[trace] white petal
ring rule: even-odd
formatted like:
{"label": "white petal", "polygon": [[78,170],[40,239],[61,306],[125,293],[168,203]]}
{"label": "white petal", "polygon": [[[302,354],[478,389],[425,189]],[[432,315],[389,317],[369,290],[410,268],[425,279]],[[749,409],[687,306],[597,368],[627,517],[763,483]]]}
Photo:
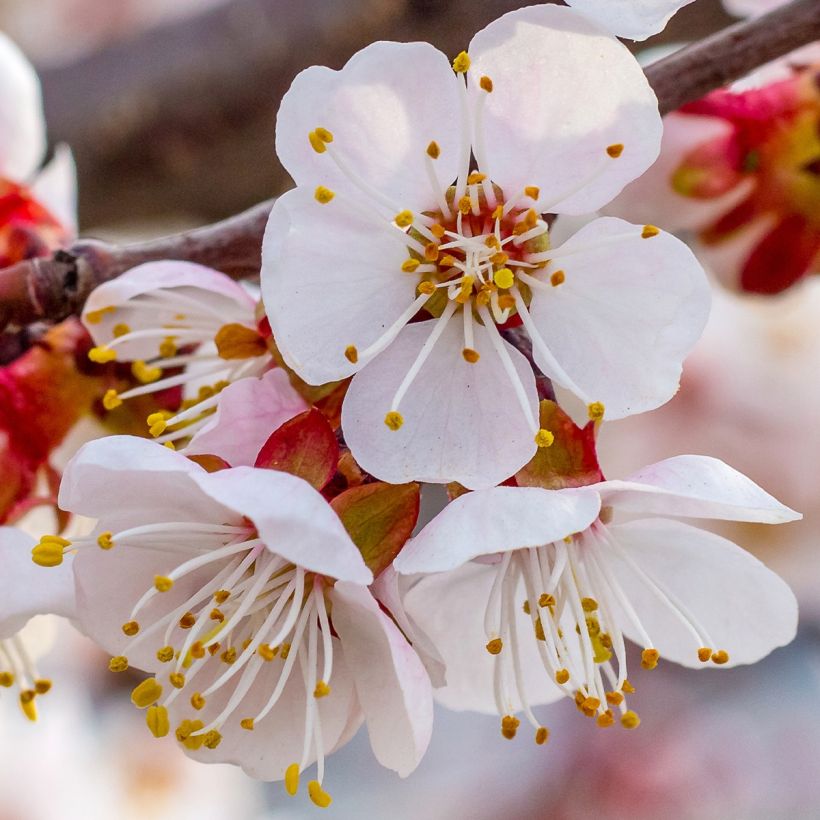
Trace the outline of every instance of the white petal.
{"label": "white petal", "polygon": [[0,527],[0,610],[0,639],[10,637],[24,626],[31,617],[38,614],[53,614],[74,617],[74,582],[70,557],[57,567],[49,568],[40,567],[32,562],[31,551],[35,542],[29,535],[13,527]]}
{"label": "white petal", "polygon": [[32,191],[36,198],[66,228],[71,238],[76,237],[78,231],[77,212],[77,169],[71,149],[65,144],[59,144],[55,149],[53,158],[38,174],[31,187]]}
{"label": "white petal", "polygon": [[215,413],[210,421],[195,434],[184,451],[185,455],[200,454],[212,454],[221,457],[232,466],[252,466],[260,450],[271,434],[285,422],[309,407],[291,385],[286,372],[280,368],[276,368],[257,378],[241,379],[223,390]]}
{"label": "white petal", "polygon": [[276,152],[297,185],[311,188],[322,184],[336,191],[359,192],[356,186],[340,172],[328,153],[317,154],[309,144],[308,133],[321,126],[335,135],[331,147],[365,183],[396,204],[394,214],[405,208],[415,211],[426,210],[437,203],[425,172],[426,150],[431,141],[436,141],[442,151],[436,167],[443,185],[449,185],[456,177],[461,143],[458,90],[454,74],[445,55],[427,43],[376,42],[355,54],[339,72],[315,65],[298,74],[281,103],[276,125]]}
{"label": "white petal", "polygon": [[[533,427],[522,411],[513,388],[483,327],[476,326],[474,346],[480,355],[478,363],[470,364],[463,359],[464,338],[460,316],[453,317],[398,408],[405,421],[398,431],[388,429],[384,421],[394,395],[429,335],[435,320],[408,325],[390,347],[355,376],[345,398],[341,419],[347,443],[361,467],[382,480],[397,483],[415,480],[437,483],[456,481],[470,488],[486,488],[502,482],[530,459],[536,450]],[[534,377],[528,363],[522,355],[505,342],[535,419],[537,400]]]}
{"label": "white petal", "polygon": [[[568,9],[553,5],[539,5],[508,13],[477,34],[470,45],[473,96],[487,93],[477,88],[480,76],[489,75],[495,87],[488,97],[484,114],[488,168],[481,168],[502,186],[506,198],[519,197],[525,186],[540,186],[538,210],[571,214],[590,213],[605,204],[652,164],[658,155],[662,126],[656,99],[637,61],[620,42]],[[606,153],[609,146],[618,144],[625,146],[622,155],[614,160]]]}
{"label": "white petal", "polygon": [[729,13],[739,17],[750,16],[758,16],[769,12],[781,6],[785,5],[788,0],[723,0],[723,5]]}
{"label": "white petal", "polygon": [[[493,692],[494,657],[486,651],[487,636],[484,631],[484,612],[496,572],[495,566],[471,562],[453,571],[429,576],[422,579],[406,594],[405,603],[408,613],[433,642],[445,661],[447,685],[435,691],[435,698],[445,706],[458,711],[469,710],[493,714],[497,712]],[[538,653],[531,620],[520,607],[516,607],[520,654],[526,694],[531,705],[542,704],[558,700],[564,695],[549,678]],[[514,686],[510,686],[509,692],[513,711],[518,711],[521,705]],[[515,599],[523,601],[527,596],[521,581],[521,588],[516,590]]]}
{"label": "white petal", "polygon": [[361,352],[377,340],[413,303],[418,277],[401,271],[401,265],[409,256],[399,231],[387,221],[369,217],[350,205],[350,200],[339,194],[326,206],[317,202],[311,189],[297,188],[279,198],[273,208],[264,239],[262,273],[263,300],[278,347],[288,365],[309,383],[320,384],[349,376],[364,364],[353,365],[344,355],[348,346],[353,345]]}
{"label": "white petal", "polygon": [[324,498],[305,481],[286,472],[248,467],[238,467],[209,474],[203,471],[191,476],[208,496],[252,521],[268,549],[303,568],[339,579],[366,584],[372,582],[372,574],[336,514]]}
{"label": "white petal", "polygon": [[415,769],[429,745],[433,723],[433,700],[430,680],[418,656],[390,618],[383,613],[367,588],[339,581],[331,591],[333,626],[340,636],[355,683],[359,702],[364,713],[372,748],[376,757],[381,764],[398,772],[404,778]]}
{"label": "white petal", "polygon": [[[662,233],[646,240],[641,237],[642,228],[610,217],[595,220],[562,245],[546,272],[564,270],[565,282],[547,291],[534,291],[530,312],[548,348],[588,402],[603,402],[609,420],[653,409],[668,401],[677,390],[683,361],[701,334],[708,316],[712,296],[704,273],[688,246],[670,234]],[[562,383],[535,345],[534,354],[539,367]]]}
{"label": "white petal", "polygon": [[41,162],[46,148],[45,122],[43,117],[40,84],[34,69],[20,50],[7,36],[0,32],[0,174],[18,182],[27,182]]}
{"label": "white petal", "polygon": [[600,510],[600,498],[595,491],[586,489],[557,491],[520,487],[497,487],[462,495],[450,503],[405,546],[394,562],[396,570],[406,574],[439,572],[453,569],[476,557],[520,548],[550,543],[586,529],[597,517]]}
{"label": "white petal", "polygon": [[774,524],[798,520],[803,516],[782,504],[747,477],[718,459],[705,456],[681,455],[651,465],[622,481],[610,481],[595,485],[602,498],[603,504],[636,513],[704,518]]}
{"label": "white petal", "polygon": [[605,27],[617,36],[634,40],[643,40],[663,30],[671,17],[681,8],[694,0],[567,0],[568,4],[583,15]]}
{"label": "white petal", "polygon": [[[797,624],[797,602],[787,584],[750,554],[726,539],[680,522],[657,519],[649,519],[612,527],[611,534],[640,568],[683,604],[709,633],[711,649],[729,652],[729,665],[753,663],[793,639]],[[698,659],[695,638],[622,559],[610,553],[606,560],[608,570],[614,573],[662,657],[692,667],[704,667]],[[628,635],[636,638],[627,618],[622,621]]]}

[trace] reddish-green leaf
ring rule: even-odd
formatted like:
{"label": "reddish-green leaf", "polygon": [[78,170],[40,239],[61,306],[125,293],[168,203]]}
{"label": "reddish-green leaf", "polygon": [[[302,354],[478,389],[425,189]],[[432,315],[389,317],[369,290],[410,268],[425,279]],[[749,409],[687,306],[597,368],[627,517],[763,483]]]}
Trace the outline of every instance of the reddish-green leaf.
{"label": "reddish-green leaf", "polygon": [[348,489],[332,500],[331,504],[341,519],[349,534],[360,550],[366,563],[376,577],[389,566],[411,535],[418,518],[420,494],[418,484],[393,485],[377,482]]}
{"label": "reddish-green leaf", "polygon": [[209,473],[213,473],[225,469],[230,468],[231,465],[221,457],[213,454],[196,454],[187,456],[188,459],[198,464]]}
{"label": "reddish-green leaf", "polygon": [[307,481],[318,490],[322,490],[335,474],[339,458],[339,448],[335,433],[321,412],[314,408],[298,415],[284,423],[269,438],[258,454],[255,466],[285,471],[300,477]]}
{"label": "reddish-green leaf", "polygon": [[518,485],[551,489],[584,486],[604,479],[598,463],[595,442],[595,423],[591,422],[581,429],[572,420],[554,401],[542,400],[540,407],[540,426],[554,435],[554,442],[548,447],[539,448],[534,458],[515,475]]}

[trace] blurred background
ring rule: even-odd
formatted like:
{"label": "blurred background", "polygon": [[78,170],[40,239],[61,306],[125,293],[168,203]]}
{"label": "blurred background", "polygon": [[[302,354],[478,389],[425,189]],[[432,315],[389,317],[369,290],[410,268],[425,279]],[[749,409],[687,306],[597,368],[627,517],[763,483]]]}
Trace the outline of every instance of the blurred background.
{"label": "blurred background", "polygon": [[[524,736],[511,743],[501,738],[496,718],[440,712],[430,752],[408,782],[377,766],[364,733],[330,759],[326,786],[335,799],[328,812],[334,817],[445,820],[504,818],[761,818],[820,818],[820,561],[816,550],[820,535],[820,432],[820,281],[809,281],[775,299],[743,297],[716,290],[714,314],[702,342],[690,358],[680,394],[661,411],[603,427],[602,466],[611,478],[675,453],[703,453],[723,458],[805,515],[805,521],[773,529],[749,524],[724,531],[788,579],[800,598],[803,623],[797,641],[751,669],[689,672],[665,665],[634,680],[643,724],[637,732],[597,729],[564,702],[541,712],[553,735],[547,747],[536,747]],[[475,32],[501,13],[526,3],[501,0],[101,0],[0,0],[0,27],[19,43],[41,71],[50,139],[69,142],[77,157],[80,180],[80,217],[83,234],[115,238],[155,235],[225,217],[285,189],[289,183],[272,150],[278,100],[298,71],[314,62],[340,67],[352,53],[375,39],[428,40],[454,56]],[[11,698],[0,697],[0,820],[72,820],[76,818],[303,818],[319,812],[305,797],[288,798],[281,784],[258,784],[231,767],[193,764],[172,743],[153,740],[127,698],[135,680],[107,672],[107,658],[64,624],[37,618],[27,629],[45,653],[40,670],[56,682],[36,724],[28,724]],[[731,22],[717,0],[697,0],[676,16],[664,34],[642,47],[697,39]]]}

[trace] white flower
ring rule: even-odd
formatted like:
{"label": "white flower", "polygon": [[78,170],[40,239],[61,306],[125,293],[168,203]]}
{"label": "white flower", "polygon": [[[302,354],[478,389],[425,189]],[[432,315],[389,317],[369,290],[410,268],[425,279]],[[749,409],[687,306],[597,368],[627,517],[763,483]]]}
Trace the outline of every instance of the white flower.
{"label": "white flower", "polygon": [[[278,347],[287,363],[307,382],[318,384],[354,375],[341,416],[347,442],[362,467],[385,481],[458,481],[473,489],[501,483],[550,439],[539,427],[534,375],[524,357],[501,337],[498,326],[521,321],[532,338],[536,363],[550,377],[592,405],[592,415],[616,418],[657,407],[669,399],[677,387],[682,360],[699,336],[708,312],[709,292],[700,266],[682,243],[650,226],[638,227],[616,219],[595,220],[563,245],[551,249],[544,213],[581,214],[600,208],[656,158],[662,129],[655,98],[636,62],[621,43],[566,9],[548,4],[507,14],[477,34],[451,68],[445,56],[426,43],[377,43],[356,54],[340,72],[317,66],[300,73],[283,100],[277,123],[277,154],[298,184],[273,207],[263,249],[262,295]],[[410,323],[423,310],[431,319]]]}
{"label": "white flower", "polygon": [[[543,743],[547,734],[530,707],[566,696],[573,697],[580,710],[604,727],[614,723],[616,708],[625,727],[637,727],[638,715],[627,707],[625,693],[635,691],[627,678],[626,637],[642,646],[642,667],[652,669],[661,657],[693,668],[710,662],[722,666],[752,663],[794,638],[798,606],[788,586],[755,558],[722,537],[668,518],[672,516],[772,523],[791,521],[801,517],[721,461],[701,456],[677,456],[651,466],[624,481],[607,481],[573,490],[501,487],[460,496],[409,543],[394,564],[404,574],[435,573],[412,585],[404,600],[408,615],[435,643],[447,667],[447,686],[437,694],[448,707],[500,713],[504,736],[514,736],[521,710]],[[616,513],[629,513],[634,520],[611,523]]]}
{"label": "white flower", "polygon": [[0,687],[16,689],[22,712],[32,721],[37,719],[36,697],[51,690],[51,681],[39,675],[31,649],[27,647],[21,632],[33,615],[48,613],[71,616],[74,609],[74,589],[70,560],[54,572],[47,572],[31,562],[31,549],[35,542],[33,538],[13,527],[0,527],[0,639]]}
{"label": "white flower", "polygon": [[[94,534],[65,545],[65,550],[76,550],[77,616],[86,633],[114,654],[110,669],[120,672],[132,665],[154,673],[134,690],[131,700],[146,711],[147,725],[157,737],[173,732],[189,754],[206,762],[234,762],[255,778],[284,781],[290,794],[297,792],[300,774],[316,760],[318,772],[307,788],[315,804],[326,807],[331,799],[322,787],[325,755],[347,742],[365,720],[377,760],[405,776],[413,770],[427,747],[432,726],[431,684],[415,652],[366,588],[373,576],[330,504],[305,481],[284,472],[239,466],[210,474],[180,454],[138,437],[112,437],[85,444],[67,467],[60,493],[61,508],[100,519]],[[47,545],[34,548],[34,561],[56,563],[62,555]]]}
{"label": "white flower", "polygon": [[220,272],[192,263],[180,261],[162,261],[143,264],[97,287],[90,295],[83,309],[82,318],[96,345],[88,355],[94,362],[131,361],[133,376],[143,384],[118,394],[113,388],[106,393],[103,402],[106,409],[114,409],[127,399],[182,385],[190,393],[179,412],[158,412],[149,417],[149,428],[160,443],[172,442],[189,436],[206,423],[217,404],[223,387],[243,377],[260,375],[272,362],[264,341],[257,329],[254,299],[243,287]]}
{"label": "white flower", "polygon": [[599,23],[619,37],[635,40],[643,40],[663,30],[670,19],[680,9],[694,0],[567,0],[568,5],[582,14]]}

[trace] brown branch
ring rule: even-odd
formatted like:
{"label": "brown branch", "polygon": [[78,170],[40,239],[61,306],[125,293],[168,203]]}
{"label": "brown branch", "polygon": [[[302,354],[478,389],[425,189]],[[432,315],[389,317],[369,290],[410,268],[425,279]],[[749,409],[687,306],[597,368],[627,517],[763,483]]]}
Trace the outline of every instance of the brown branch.
{"label": "brown branch", "polygon": [[[9,324],[23,325],[42,320],[55,321],[80,311],[88,295],[95,286],[142,262],[166,258],[185,259],[214,267],[236,278],[254,276],[259,270],[261,241],[271,201],[266,201],[243,213],[207,227],[149,242],[123,246],[84,240],[66,251],[59,251],[49,258],[30,260],[0,271],[0,330]],[[767,61],[820,37],[820,3],[816,0],[795,0],[791,4],[757,20],[733,26],[703,42],[682,50],[648,69],[647,76],[658,94],[661,110],[665,112],[702,95]]]}

